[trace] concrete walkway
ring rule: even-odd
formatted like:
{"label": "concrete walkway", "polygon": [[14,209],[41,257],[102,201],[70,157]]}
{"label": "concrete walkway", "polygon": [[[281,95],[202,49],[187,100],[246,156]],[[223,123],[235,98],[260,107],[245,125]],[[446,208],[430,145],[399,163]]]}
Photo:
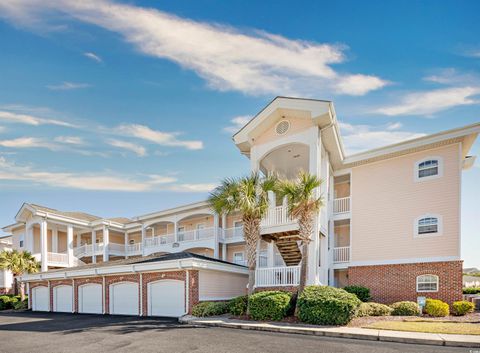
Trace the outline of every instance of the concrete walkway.
{"label": "concrete walkway", "polygon": [[271,322],[257,322],[231,319],[223,316],[217,317],[199,318],[187,315],[178,320],[182,323],[186,323],[196,325],[243,329],[308,335],[312,335],[333,337],[380,341],[445,346],[475,348],[480,348],[480,336],[468,335],[443,334],[397,331],[369,329],[350,327],[333,327]]}

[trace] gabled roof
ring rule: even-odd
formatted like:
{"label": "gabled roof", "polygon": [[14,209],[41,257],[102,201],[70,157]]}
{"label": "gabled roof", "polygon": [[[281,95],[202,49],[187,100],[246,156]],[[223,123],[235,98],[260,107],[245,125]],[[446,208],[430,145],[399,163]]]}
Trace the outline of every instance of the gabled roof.
{"label": "gabled roof", "polygon": [[82,212],[74,211],[62,211],[40,205],[34,204],[29,204],[30,206],[36,210],[43,211],[49,213],[53,213],[58,215],[62,215],[68,217],[86,221],[91,222],[97,220],[102,219],[101,217]]}

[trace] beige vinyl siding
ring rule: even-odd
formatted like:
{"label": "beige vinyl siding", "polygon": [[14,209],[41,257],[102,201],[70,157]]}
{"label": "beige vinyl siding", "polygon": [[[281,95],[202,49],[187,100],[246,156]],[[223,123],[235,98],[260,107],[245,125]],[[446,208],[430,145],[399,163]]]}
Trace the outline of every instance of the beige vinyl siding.
{"label": "beige vinyl siding", "polygon": [[246,294],[246,288],[248,281],[248,276],[246,275],[213,271],[200,270],[199,275],[199,300],[223,300]]}
{"label": "beige vinyl siding", "polygon": [[[460,162],[460,145],[454,144],[438,148],[353,168],[352,173],[352,261],[375,261],[405,259],[460,256],[459,246]],[[415,162],[429,156],[440,156],[443,160],[443,177],[416,182],[414,176]],[[438,236],[414,237],[414,221],[423,214],[439,214],[443,219],[443,234]]]}

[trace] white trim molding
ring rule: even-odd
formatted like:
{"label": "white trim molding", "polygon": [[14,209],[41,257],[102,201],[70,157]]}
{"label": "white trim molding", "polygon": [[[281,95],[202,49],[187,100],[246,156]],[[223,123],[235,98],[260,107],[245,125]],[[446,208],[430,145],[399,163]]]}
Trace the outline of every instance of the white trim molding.
{"label": "white trim molding", "polygon": [[[414,238],[425,238],[430,237],[439,236],[443,235],[443,218],[441,215],[437,214],[433,214],[427,213],[429,214],[424,214],[416,218],[414,222],[414,227],[413,234]],[[424,219],[426,219],[429,218],[437,219],[437,232],[427,233],[419,233],[419,222]]]}
{"label": "white trim molding", "polygon": [[[414,181],[417,182],[422,182],[434,179],[441,178],[443,175],[443,158],[440,156],[428,156],[416,161],[414,165]],[[420,165],[422,163],[427,162],[429,161],[437,161],[437,174],[421,177],[419,177]]]}
{"label": "white trim molding", "polygon": [[458,261],[461,259],[460,256],[445,256],[441,257],[416,258],[395,259],[389,260],[367,261],[354,261],[350,263],[348,267],[365,266],[391,265],[401,264],[422,263],[441,262]]}

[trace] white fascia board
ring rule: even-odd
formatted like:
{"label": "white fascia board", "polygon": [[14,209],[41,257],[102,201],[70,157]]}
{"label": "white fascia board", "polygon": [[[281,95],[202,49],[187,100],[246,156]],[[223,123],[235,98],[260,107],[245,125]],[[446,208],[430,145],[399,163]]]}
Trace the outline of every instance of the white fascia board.
{"label": "white fascia board", "polygon": [[66,222],[66,223],[79,225],[85,227],[89,227],[90,223],[87,221],[79,220],[75,218],[60,215],[48,212],[41,211],[37,211],[36,210],[35,215],[39,217],[48,219],[52,220],[56,220],[62,222]]}
{"label": "white fascia board", "polygon": [[197,208],[204,208],[209,207],[209,202],[205,200],[198,202],[189,204],[161,211],[143,215],[131,218],[133,219],[131,220],[139,222],[155,218],[166,216],[170,216],[178,214],[182,212],[193,210]]}
{"label": "white fascia board", "polygon": [[24,226],[26,224],[23,222],[17,222],[17,223],[5,226],[6,227],[0,228],[5,232],[7,232],[12,233],[14,229],[16,229]]}
{"label": "white fascia board", "polygon": [[480,123],[476,123],[465,127],[450,130],[422,137],[375,149],[363,152],[346,157],[343,161],[344,166],[353,163],[354,163],[388,154],[428,145],[455,138],[466,136],[471,134],[480,133]]}
{"label": "white fascia board", "polygon": [[388,265],[403,264],[418,263],[422,263],[441,262],[456,261],[460,260],[460,256],[445,256],[443,257],[417,258],[396,259],[390,260],[368,261],[356,261],[348,263],[348,267],[365,266]]}
{"label": "white fascia board", "polygon": [[203,260],[195,259],[193,263],[193,268],[198,269],[219,271],[226,272],[243,274],[247,274],[248,276],[248,268],[239,266],[220,263],[217,263],[211,262],[207,260]]}

